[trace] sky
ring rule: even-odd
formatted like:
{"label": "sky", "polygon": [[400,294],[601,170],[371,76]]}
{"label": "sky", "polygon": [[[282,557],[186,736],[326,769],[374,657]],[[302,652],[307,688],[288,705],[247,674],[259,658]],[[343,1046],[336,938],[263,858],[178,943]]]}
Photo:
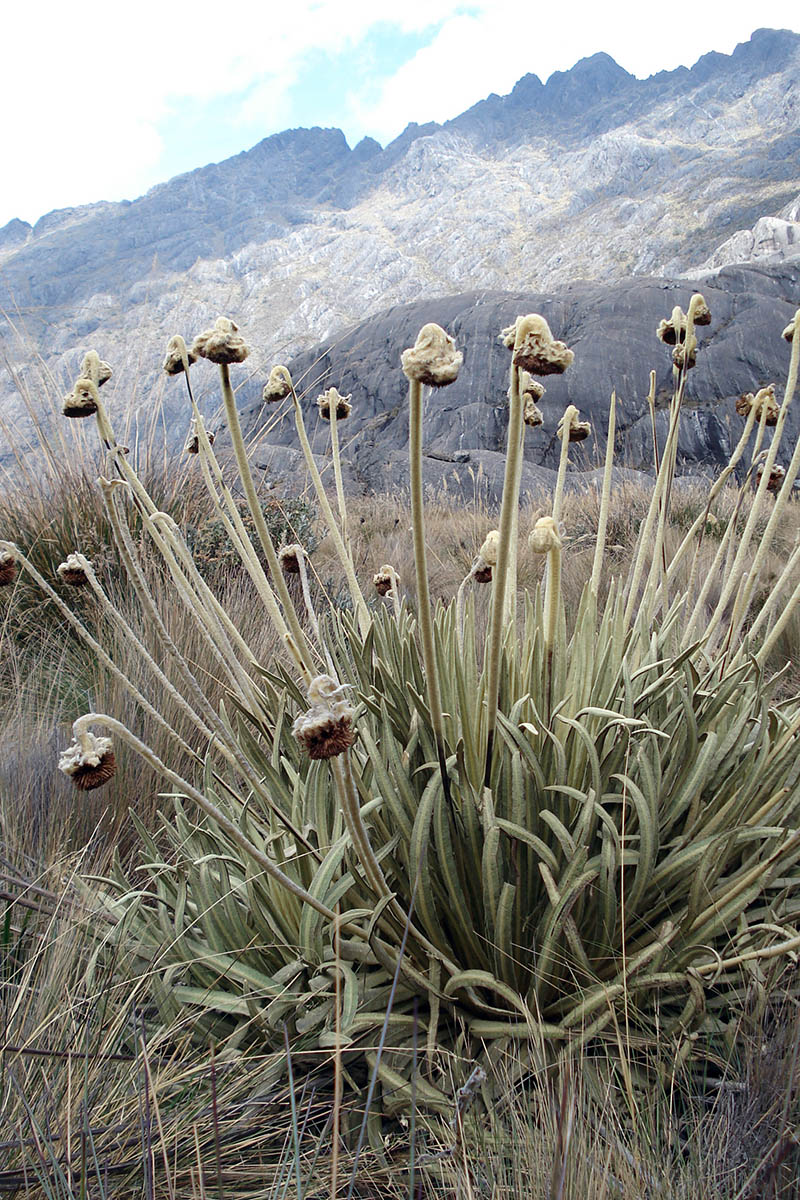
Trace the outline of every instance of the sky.
{"label": "sky", "polygon": [[32,223],[53,209],[105,200],[132,199],[171,176],[236,154],[278,130],[313,125],[342,128],[351,146],[368,134],[385,146],[411,122],[445,121],[492,93],[505,94],[528,71],[545,81],[553,71],[569,69],[581,58],[603,50],[638,78],[694,62],[707,50],[729,53],[757,27],[800,29],[797,0],[708,0],[692,5],[655,4],[646,0],[563,1],[550,5],[530,0],[247,0],[227,4],[205,0],[140,0],[130,5],[114,0],[30,0],[4,7],[0,103],[3,116],[4,167],[0,175],[0,227],[15,216]]}

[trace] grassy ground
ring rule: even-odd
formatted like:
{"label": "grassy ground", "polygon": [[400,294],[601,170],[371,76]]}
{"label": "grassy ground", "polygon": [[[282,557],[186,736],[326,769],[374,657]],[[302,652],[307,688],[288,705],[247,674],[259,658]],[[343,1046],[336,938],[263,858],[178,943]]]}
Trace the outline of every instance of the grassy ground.
{"label": "grassy ground", "polygon": [[[172,750],[119,683],[65,626],[58,609],[24,582],[3,590],[0,608],[0,1090],[5,1120],[0,1135],[0,1193],[48,1197],[390,1197],[621,1197],[626,1200],[648,1196],[737,1200],[797,1196],[798,1011],[792,968],[743,974],[743,1011],[712,1062],[676,1062],[653,1083],[646,1106],[638,1083],[650,1067],[622,1028],[615,1032],[615,1071],[593,1056],[555,1076],[542,1062],[541,1047],[508,1045],[494,1063],[493,1102],[475,1104],[459,1118],[455,1089],[452,1118],[427,1129],[423,1104],[413,1118],[376,1128],[376,1113],[344,1108],[345,1139],[332,1162],[330,1070],[304,1083],[304,1062],[296,1061],[297,1090],[270,1084],[270,1063],[225,1044],[198,1049],[182,1019],[153,1035],[146,995],[120,984],[124,965],[93,962],[99,919],[92,898],[115,848],[131,864],[141,852],[131,813],[158,839],[162,803],[157,777],[137,758],[123,754],[112,786],[79,798],[55,767],[72,718],[89,708],[116,713],[164,756]],[[124,583],[94,480],[101,463],[71,447],[49,454],[46,474],[8,481],[0,500],[0,532],[27,550],[47,579],[71,550],[81,549],[97,564],[98,577],[133,630],[144,620]],[[377,498],[355,502],[349,512],[358,574],[366,580],[386,561],[393,564],[409,597],[414,574],[409,511],[403,500]],[[427,513],[432,596],[444,603],[452,598],[498,514],[433,503]],[[277,649],[246,579],[230,571],[212,535],[199,540],[201,565],[262,664],[273,662]],[[591,567],[598,516],[597,496],[592,492],[566,499],[563,595],[569,620]],[[148,481],[158,502],[187,530],[203,530],[209,516],[189,462],[165,471],[153,459]],[[150,581],[171,633],[215,703],[225,697],[211,661],[157,568],[148,565]],[[158,689],[121,625],[108,620],[91,596],[67,596],[122,670],[149,696]],[[627,487],[613,495],[607,578],[625,575],[648,496]],[[287,506],[290,533],[320,541],[312,556],[313,586],[339,603],[345,595],[332,549],[308,506]],[[699,573],[708,571],[726,522],[734,518],[735,493],[725,491],[715,503],[700,552]],[[791,628],[776,654],[774,669],[787,667],[783,687],[791,695],[800,685],[800,629]],[[670,539],[679,540],[705,502],[689,490],[675,504]],[[541,556],[522,557],[520,587],[533,588],[541,572]],[[764,577],[765,586],[794,539],[792,520]],[[429,1068],[440,1086],[448,1080],[448,1061],[432,1056]],[[165,715],[191,741],[185,718],[166,701]],[[520,517],[522,540],[540,513],[530,507]],[[476,606],[485,610],[490,589],[476,584]]]}

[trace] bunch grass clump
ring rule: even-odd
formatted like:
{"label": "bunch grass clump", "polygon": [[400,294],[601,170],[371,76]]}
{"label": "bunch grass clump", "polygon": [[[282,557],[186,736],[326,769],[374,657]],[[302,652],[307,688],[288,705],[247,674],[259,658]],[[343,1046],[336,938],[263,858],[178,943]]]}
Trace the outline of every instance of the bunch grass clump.
{"label": "bunch grass clump", "polygon": [[[273,1053],[270,1079],[293,1069],[328,1071],[336,1105],[366,1070],[379,1090],[381,1114],[404,1114],[414,1109],[432,1129],[452,1112],[452,1091],[480,1069],[487,1076],[507,1045],[537,1046],[544,1072],[566,1072],[578,1058],[595,1062],[594,1091],[603,1089],[602,1061],[618,1060],[623,1030],[626,1086],[632,1096],[643,1079],[666,1082],[691,1063],[705,1071],[731,1055],[740,1012],[748,1005],[747,973],[792,960],[800,950],[800,705],[771,667],[800,599],[794,550],[762,595],[770,555],[793,506],[800,447],[795,448],[775,499],[766,490],[793,398],[800,354],[800,316],[795,321],[789,379],[760,482],[748,502],[768,409],[763,404],[746,483],[739,490],[723,534],[708,548],[709,517],[755,431],[754,407],[727,466],[677,537],[669,521],[689,355],[674,361],[668,437],[625,575],[608,570],[615,396],[590,574],[570,613],[564,604],[571,545],[565,492],[571,429],[587,435],[572,407],[563,415],[560,463],[551,509],[534,522],[527,550],[520,536],[520,480],[526,423],[521,374],[568,370],[573,355],[536,316],[521,318],[503,334],[509,350],[509,434],[503,497],[497,525],[478,555],[491,571],[490,601],[481,602],[471,566],[455,600],[433,605],[420,470],[425,386],[448,386],[462,358],[445,331],[429,325],[402,360],[409,380],[412,564],[398,571],[384,601],[366,603],[359,580],[338,462],[335,404],[330,406],[338,515],[334,513],[310,452],[298,396],[282,371],[326,528],[350,598],[350,608],[319,611],[303,571],[302,601],[289,589],[251,472],[229,370],[247,354],[233,323],[217,322],[216,333],[235,339],[217,367],[238,476],[235,492],[207,436],[191,390],[189,353],[176,349],[184,369],[201,474],[218,520],[252,585],[254,602],[280,650],[267,662],[209,588],[175,520],[159,508],[118,444],[98,394],[96,421],[108,450],[107,476],[99,481],[115,544],[147,624],[127,641],[143,663],[149,688],[117,669],[117,680],[162,737],[160,751],[119,715],[94,711],[75,720],[71,763],[95,736],[138,755],[163,779],[171,802],[157,837],[141,826],[144,859],[133,878],[119,861],[100,882],[105,918],[92,970],[117,962],[145,990],[161,1028],[186,1020],[195,1040],[223,1045],[228,1059],[246,1050]],[[130,522],[138,522],[170,581],[175,604],[194,631],[225,690],[220,702],[171,632],[130,537]],[[694,325],[708,311],[697,296],[676,326],[675,346],[695,347]],[[0,546],[41,587],[40,573],[18,546]],[[415,578],[415,608],[398,595],[398,578]],[[520,594],[520,573],[535,571],[537,583]]]}

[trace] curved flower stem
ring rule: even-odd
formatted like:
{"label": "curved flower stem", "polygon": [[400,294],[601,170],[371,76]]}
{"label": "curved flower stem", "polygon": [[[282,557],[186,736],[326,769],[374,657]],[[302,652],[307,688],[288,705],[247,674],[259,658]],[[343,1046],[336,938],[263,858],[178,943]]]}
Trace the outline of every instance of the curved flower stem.
{"label": "curved flower stem", "polygon": [[45,593],[56,605],[62,615],[96,655],[98,659],[123,686],[149,716],[182,751],[197,761],[201,761],[200,757],[194,749],[188,745],[112,660],[101,645],[95,640],[84,625],[37,570],[13,543],[0,541],[0,551],[11,553]]}
{"label": "curved flower stem", "polygon": [[346,575],[352,602],[357,615],[362,636],[366,636],[371,623],[369,611],[358,583],[352,559],[345,544],[329,502],[311,448],[306,431],[299,400],[293,386],[292,393],[297,431],[301,446],[322,513],[330,532],[339,558]]}
{"label": "curved flower stem", "polygon": [[149,651],[118,609],[114,605],[106,594],[99,582],[91,564],[83,555],[78,555],[81,565],[93,593],[99,601],[103,611],[111,623],[117,626],[122,631],[138,654],[151,670],[166,694],[202,735],[206,739],[210,740],[213,735],[211,730],[183,695],[173,684],[155,661]]}
{"label": "curved flower stem", "polygon": [[292,637],[299,667],[304,677],[309,679],[313,672],[313,655],[307,641],[282,573],[277,556],[256,491],[250,468],[227,364],[220,364],[221,387],[225,412],[241,481],[245,491],[249,509],[279,597]]}
{"label": "curved flower stem", "polygon": [[418,617],[432,723],[445,798],[449,803],[450,791],[446,760],[442,708],[432,620],[425,537],[422,471],[422,427],[423,423],[422,384],[412,378],[409,382],[409,457],[413,544],[417,593]]}
{"label": "curved flower stem", "polygon": [[493,587],[491,621],[489,635],[487,665],[487,740],[484,778],[485,786],[489,786],[499,693],[501,648],[504,629],[504,602],[508,579],[508,568],[511,538],[514,524],[514,514],[519,502],[519,486],[521,475],[518,465],[522,450],[523,409],[519,386],[519,370],[512,362],[510,373],[510,405],[506,465],[502,499],[497,560],[493,570]]}

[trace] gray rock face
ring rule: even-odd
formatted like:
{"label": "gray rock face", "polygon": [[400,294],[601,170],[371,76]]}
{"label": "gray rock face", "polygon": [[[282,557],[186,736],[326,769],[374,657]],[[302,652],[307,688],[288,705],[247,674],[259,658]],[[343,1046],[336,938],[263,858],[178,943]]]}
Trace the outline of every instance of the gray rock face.
{"label": "gray rock face", "polygon": [[[671,352],[654,336],[658,323],[677,303],[686,309],[693,287],[685,281],[631,279],[610,286],[575,285],[559,295],[497,292],[472,293],[396,307],[295,358],[289,365],[302,402],[313,451],[330,472],[330,425],[317,417],[316,396],[331,385],[352,396],[353,412],[339,427],[349,491],[404,491],[408,485],[408,428],[407,383],[400,368],[400,356],[426,322],[437,321],[453,335],[465,358],[456,383],[427,392],[425,402],[425,481],[430,488],[496,500],[502,487],[508,416],[507,390],[510,355],[497,337],[520,314],[537,311],[546,317],[555,335],[574,349],[575,361],[565,374],[544,379],[543,428],[526,430],[524,489],[533,493],[551,488],[561,446],[554,433],[565,406],[575,404],[592,424],[593,438],[573,447],[570,456],[571,479],[578,486],[603,463],[610,392],[617,392],[616,462],[636,473],[653,470],[652,433],[647,402],[650,369],[656,369],[658,441],[665,441],[672,384]],[[697,366],[690,372],[679,449],[679,469],[687,474],[713,471],[727,461],[745,423],[734,411],[739,394],[773,383],[781,400],[791,351],[780,335],[794,314],[800,292],[800,263],[775,267],[729,267],[704,281],[703,292],[713,314],[711,327],[700,329]],[[285,486],[296,486],[300,458],[285,456],[299,445],[288,405],[259,451],[258,461]],[[243,418],[251,429],[269,418],[258,401],[243,406]],[[800,430],[800,411],[791,412],[785,445],[792,446]]]}
{"label": "gray rock face", "polygon": [[[93,345],[116,371],[107,389],[117,422],[143,419],[143,409],[163,402],[169,439],[180,446],[186,422],[183,401],[158,373],[164,345],[175,331],[190,337],[222,312],[236,319],[254,350],[248,363],[254,374],[390,306],[482,290],[562,294],[574,279],[608,284],[633,275],[673,278],[706,262],[731,234],[779,214],[784,225],[766,228],[742,251],[751,256],[767,243],[794,246],[791,207],[800,192],[800,35],[762,29],[730,55],[706,55],[694,66],[638,80],[600,53],[542,82],[526,75],[507,97],[491,96],[446,125],[411,126],[385,150],[368,138],[351,151],[339,130],[293,130],[268,138],[245,153],[175,178],[130,203],[104,203],[47,214],[32,228],[13,221],[0,232],[0,310],[13,316],[0,324],[1,348],[17,379],[0,373],[0,415],[24,437],[32,431],[17,385],[41,408],[47,391],[67,391],[84,352]],[[43,384],[33,366],[38,354],[44,363]],[[472,430],[470,415],[452,417]],[[9,451],[0,437],[0,460]]]}

